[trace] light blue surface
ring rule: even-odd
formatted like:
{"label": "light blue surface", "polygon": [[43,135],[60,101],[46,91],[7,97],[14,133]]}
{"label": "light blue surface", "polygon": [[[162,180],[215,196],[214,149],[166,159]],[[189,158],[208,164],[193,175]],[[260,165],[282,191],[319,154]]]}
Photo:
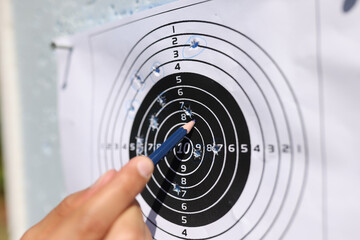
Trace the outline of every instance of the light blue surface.
{"label": "light blue surface", "polygon": [[22,122],[23,128],[25,164],[24,162],[27,212],[27,225],[30,227],[44,217],[64,196],[64,186],[60,160],[57,115],[57,79],[55,58],[50,46],[51,41],[58,37],[79,32],[123,17],[152,7],[174,1],[175,0],[122,0],[114,1],[80,0],[76,1],[70,0],[36,0],[26,1],[14,0],[12,3],[14,12],[17,53],[23,118]]}

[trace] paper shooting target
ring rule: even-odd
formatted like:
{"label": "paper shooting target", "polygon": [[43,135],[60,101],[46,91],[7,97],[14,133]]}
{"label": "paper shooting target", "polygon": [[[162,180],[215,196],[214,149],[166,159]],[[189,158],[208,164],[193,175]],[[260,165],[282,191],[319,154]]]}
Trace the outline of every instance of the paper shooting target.
{"label": "paper shooting target", "polygon": [[299,107],[291,86],[278,65],[264,49],[248,36],[234,29],[214,22],[195,20],[182,20],[158,26],[145,32],[133,41],[132,49],[126,49],[125,59],[119,66],[101,112],[101,116],[96,133],[96,163],[100,174],[111,168],[120,168],[136,155],[149,155],[165,141],[178,127],[191,120],[196,119],[195,128],[157,165],[151,180],[137,199],[141,205],[145,220],[156,239],[259,239],[271,236],[279,239],[290,225],[301,199],[307,168],[306,141]]}

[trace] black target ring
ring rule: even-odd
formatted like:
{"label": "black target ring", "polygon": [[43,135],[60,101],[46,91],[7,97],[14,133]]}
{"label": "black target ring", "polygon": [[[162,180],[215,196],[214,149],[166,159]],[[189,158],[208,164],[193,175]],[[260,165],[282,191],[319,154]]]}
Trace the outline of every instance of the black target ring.
{"label": "black target ring", "polygon": [[[155,106],[152,111],[147,110],[148,106],[166,90],[176,85],[176,77],[180,75],[182,80],[181,85],[199,87],[209,92],[220,99],[212,99],[208,96],[198,94],[194,96],[194,89],[184,87],[180,97],[169,91],[166,98],[172,101],[177,98],[190,97],[197,101],[205,102],[217,113],[223,128],[226,133],[228,141],[227,146],[225,141],[213,144],[214,137],[223,135],[220,130],[220,126],[215,126],[218,130],[210,137],[208,131],[204,137],[206,146],[201,147],[206,150],[204,158],[200,160],[209,162],[214,161],[215,163],[211,174],[207,174],[208,167],[200,168],[196,171],[197,175],[201,172],[208,177],[202,183],[191,189],[187,189],[186,195],[190,196],[192,191],[195,198],[203,188],[206,196],[190,201],[182,201],[168,196],[168,194],[174,186],[168,183],[169,178],[175,184],[179,183],[180,190],[183,176],[178,176],[170,170],[165,174],[166,180],[161,181],[163,175],[158,172],[160,168],[167,169],[165,161],[159,164],[159,168],[155,170],[152,178],[159,179],[162,190],[160,190],[157,184],[152,179],[142,194],[145,200],[158,214],[172,222],[181,225],[183,220],[186,219],[187,226],[194,227],[202,226],[215,221],[227,213],[232,207],[231,203],[236,202],[245,186],[250,166],[250,153],[240,153],[240,145],[243,144],[250,146],[250,138],[249,131],[242,113],[238,105],[227,90],[214,81],[204,76],[192,73],[182,73],[170,75],[157,82],[147,94],[135,117],[131,133],[130,141],[134,142],[139,135],[150,135],[141,132],[148,131],[149,127],[143,127],[143,130],[139,130],[139,126],[144,116],[144,112],[148,112],[147,119],[154,112],[159,112],[161,105]],[[205,115],[205,119],[210,119],[211,113],[207,112],[203,106],[194,104],[192,100],[187,102],[192,109],[199,115]],[[228,108],[232,108],[231,117],[237,125],[236,129],[232,128],[231,120],[229,119],[225,110],[214,104],[221,101]],[[181,163],[171,152],[167,157],[168,159],[172,158],[172,163],[178,164],[177,168],[171,165],[180,172],[181,168],[179,163]],[[183,122],[175,113],[168,121],[172,121],[169,126]],[[162,111],[166,116],[169,112],[178,110],[178,108],[177,107]],[[184,213],[180,216],[187,218],[180,218],[173,214],[174,210]],[[130,151],[130,157],[136,156],[136,151]],[[191,176],[192,181],[201,181],[195,176]],[[200,132],[204,125],[199,123],[197,126]],[[236,142],[235,133],[238,139],[236,146],[232,143]],[[224,173],[235,172],[235,176]],[[197,160],[192,158],[186,162]],[[200,212],[201,210],[208,208],[208,210]],[[216,120],[210,122],[217,124]],[[198,143],[198,138],[193,140]],[[224,149],[218,150],[219,146]],[[169,208],[163,207],[165,205],[169,206]],[[192,140],[192,135],[188,138]],[[149,142],[148,138],[144,141]],[[193,211],[198,213],[191,214]],[[226,155],[226,162],[224,158]]]}

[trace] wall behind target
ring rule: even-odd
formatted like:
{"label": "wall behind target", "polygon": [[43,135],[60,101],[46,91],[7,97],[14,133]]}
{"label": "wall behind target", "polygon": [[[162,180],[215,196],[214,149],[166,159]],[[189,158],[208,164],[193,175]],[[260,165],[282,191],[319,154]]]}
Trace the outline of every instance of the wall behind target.
{"label": "wall behind target", "polygon": [[11,239],[19,239],[24,231],[44,217],[64,196],[64,187],[61,167],[58,134],[56,89],[57,85],[56,63],[50,44],[52,40],[60,36],[76,33],[152,7],[174,1],[175,0],[105,0],[101,1],[93,0],[82,0],[78,1],[66,0],[61,1],[51,0],[34,0],[28,1],[12,0],[1,0],[0,5],[0,45],[1,89],[3,124],[4,154],[5,159],[7,207],[9,228]]}

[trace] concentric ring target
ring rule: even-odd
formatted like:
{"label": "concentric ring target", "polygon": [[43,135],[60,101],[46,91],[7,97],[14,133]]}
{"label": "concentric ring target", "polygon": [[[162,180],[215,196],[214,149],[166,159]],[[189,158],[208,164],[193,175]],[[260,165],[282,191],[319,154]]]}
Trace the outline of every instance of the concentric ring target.
{"label": "concentric ring target", "polygon": [[[186,122],[193,118],[197,119],[197,127],[203,135],[200,139],[195,132],[190,133],[175,149],[175,155],[171,153],[167,156],[167,161],[179,174],[173,172],[164,161],[157,165],[157,169],[142,196],[150,206],[158,209],[157,213],[172,222],[179,224],[186,219],[188,226],[201,226],[213,222],[229,211],[232,206],[229,202],[233,202],[237,200],[246,182],[250,164],[250,155],[249,151],[239,154],[240,147],[247,148],[251,145],[246,123],[241,111],[236,102],[225,89],[214,81],[198,74],[187,73],[169,75],[156,83],[147,95],[135,118],[130,139],[130,143],[144,135],[143,142],[136,145],[136,149],[130,152],[130,157],[134,157],[138,153],[148,155],[172,133],[176,130],[173,126],[180,122]],[[152,100],[161,98],[165,101],[170,100],[174,103],[167,105]],[[197,170],[190,176],[185,176],[180,173],[186,173],[189,168]],[[182,218],[172,213],[177,210],[182,213]],[[193,151],[200,155],[199,159],[191,155]],[[172,101],[180,97],[188,100]],[[235,122],[242,127],[235,127]],[[139,148],[144,149],[144,152],[139,152]],[[212,107],[204,106],[203,102]],[[201,210],[209,208],[206,212]],[[181,161],[186,156],[186,161]],[[160,110],[163,114],[157,114]],[[223,146],[229,146],[226,150]],[[158,121],[163,122],[160,126]],[[171,87],[178,83],[176,87]]]}
{"label": "concentric ring target", "polygon": [[[138,198],[147,222],[153,233],[155,239],[258,239],[263,238],[278,239],[285,233],[295,214],[302,195],[307,169],[307,151],[301,113],[290,85],[276,62],[257,43],[238,31],[216,23],[195,20],[174,22],[153,29],[138,40],[128,54],[117,75],[104,107],[98,133],[98,162],[101,173],[113,167],[120,168],[136,155],[149,155],[165,141],[176,129],[192,119],[196,119],[195,128],[157,165],[151,180]],[[226,39],[216,34],[220,32],[226,33]]]}

